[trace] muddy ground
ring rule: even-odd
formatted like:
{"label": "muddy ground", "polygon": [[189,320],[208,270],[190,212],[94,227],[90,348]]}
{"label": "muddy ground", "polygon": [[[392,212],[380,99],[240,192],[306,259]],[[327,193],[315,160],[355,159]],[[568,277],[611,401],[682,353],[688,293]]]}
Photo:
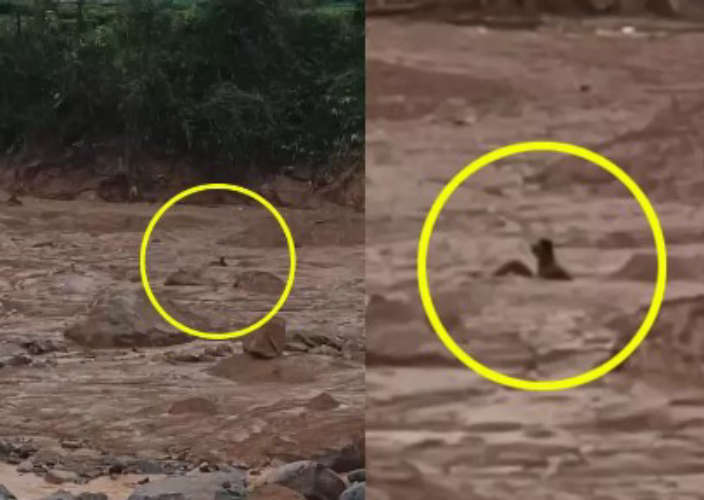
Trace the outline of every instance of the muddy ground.
{"label": "muddy ground", "polygon": [[[367,313],[367,445],[370,500],[458,499],[704,499],[702,349],[699,338],[702,308],[704,157],[701,50],[704,33],[674,23],[648,19],[555,20],[536,30],[503,31],[390,18],[367,20],[367,284],[370,303]],[[671,274],[660,320],[633,358],[622,369],[588,385],[562,392],[528,393],[495,385],[464,367],[445,350],[423,318],[415,277],[417,241],[425,215],[444,184],[466,164],[497,147],[519,141],[550,139],[587,146],[615,161],[639,183],[658,211],[668,245]],[[636,330],[652,295],[655,271],[653,237],[635,200],[608,174],[582,161],[541,153],[506,159],[474,175],[455,192],[439,219],[430,246],[428,271],[438,313],[460,346],[479,361],[503,373],[532,380],[551,380],[575,375],[604,361]],[[559,262],[574,275],[573,281],[557,282],[518,277],[492,277],[492,271],[507,260],[518,259],[535,269],[529,243],[543,236],[554,240]]]}
{"label": "muddy ground", "polygon": [[[138,277],[138,254],[142,233],[159,205],[147,203],[124,204],[82,200],[54,201],[25,196],[22,206],[0,206],[0,436],[0,455],[7,463],[0,467],[0,479],[19,499],[36,499],[58,490],[105,492],[112,499],[125,499],[146,476],[228,464],[254,471],[278,463],[317,458],[333,468],[360,467],[364,415],[363,260],[363,215],[319,199],[313,209],[281,208],[297,242],[298,267],[293,290],[279,317],[287,321],[288,342],[283,357],[266,361],[242,354],[242,342],[192,339],[161,322],[161,328],[169,333],[167,345],[149,347],[147,338],[101,337],[94,345],[63,334],[90,316],[101,297],[107,296],[136,309],[131,318],[121,308],[103,318],[102,330],[124,324],[139,328],[140,322],[154,321],[153,311],[143,301],[129,302],[129,297],[144,297]],[[282,288],[248,289],[241,273],[265,272],[274,283],[287,277],[289,262],[282,232],[273,218],[261,207],[236,203],[218,206],[177,205],[159,222],[151,238],[146,268],[159,303],[179,306],[171,314],[194,329],[213,332],[229,331],[260,318],[272,307]],[[180,272],[200,275],[199,282],[164,286],[167,278]]]}

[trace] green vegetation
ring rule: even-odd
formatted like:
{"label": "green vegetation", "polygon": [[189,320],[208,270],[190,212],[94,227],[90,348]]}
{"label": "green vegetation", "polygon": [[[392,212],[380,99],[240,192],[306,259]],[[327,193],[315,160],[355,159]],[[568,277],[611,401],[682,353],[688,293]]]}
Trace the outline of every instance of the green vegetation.
{"label": "green vegetation", "polygon": [[363,5],[358,2],[308,2],[288,0],[132,0],[100,4],[87,0],[73,3],[37,0],[32,3],[0,1],[0,149],[11,152],[47,140],[63,145],[121,136],[133,151],[148,149],[223,161],[235,167],[247,165],[271,169],[284,164],[318,164],[343,151],[361,150],[364,124],[364,50]]}

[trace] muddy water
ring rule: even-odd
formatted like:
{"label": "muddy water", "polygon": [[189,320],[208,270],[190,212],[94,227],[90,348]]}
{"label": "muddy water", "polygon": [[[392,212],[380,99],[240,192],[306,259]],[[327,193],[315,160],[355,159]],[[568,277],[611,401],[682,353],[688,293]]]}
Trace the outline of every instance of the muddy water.
{"label": "muddy water", "polygon": [[[282,210],[297,241],[298,268],[292,293],[279,316],[286,320],[289,332],[330,337],[341,347],[341,352],[291,352],[279,368],[265,369],[257,377],[213,376],[210,369],[223,359],[201,355],[216,344],[226,344],[235,355],[242,352],[241,341],[214,342],[203,340],[162,348],[86,349],[63,338],[63,329],[84,317],[96,295],[120,289],[139,289],[138,254],[141,236],[157,206],[148,204],[120,205],[83,201],[61,202],[26,198],[22,207],[0,207],[0,321],[2,328],[0,351],[7,365],[0,369],[0,439],[79,440],[83,450],[96,450],[109,456],[184,459],[191,462],[234,463],[254,468],[275,460],[294,460],[324,455],[357,441],[363,429],[364,382],[363,349],[364,278],[361,215],[326,203],[313,210]],[[176,206],[156,227],[150,242],[147,268],[156,298],[168,298],[186,310],[196,312],[204,323],[188,325],[203,331],[228,332],[262,317],[273,306],[278,294],[250,293],[232,286],[238,272],[265,271],[285,280],[290,265],[279,226],[263,208],[231,205],[215,207]],[[165,277],[180,269],[206,269],[205,276],[212,280],[198,286],[164,286]],[[0,481],[17,494],[34,484],[32,476],[14,477],[6,467]],[[339,403],[335,408],[317,411],[307,409],[307,401],[326,392]],[[90,487],[115,492],[115,498],[125,498],[117,484],[127,488],[133,477],[117,483],[93,482]],[[52,342],[51,352],[37,354],[28,351],[27,343]],[[193,397],[209,401],[206,411],[187,404]],[[210,266],[224,256],[227,267]]]}
{"label": "muddy water", "polygon": [[[415,277],[416,244],[425,215],[444,183],[473,159],[499,146],[523,140],[554,139],[592,147],[643,127],[670,104],[673,89],[696,85],[703,75],[695,52],[704,40],[701,34],[674,36],[603,36],[596,25],[507,32],[433,24],[373,20],[368,23],[367,224],[367,283],[373,309],[368,313],[367,436],[371,498],[399,500],[434,498],[459,499],[702,499],[704,442],[701,436],[704,394],[700,386],[696,333],[698,299],[704,291],[696,264],[668,284],[667,300],[691,301],[693,309],[682,309],[684,327],[670,314],[645,349],[650,357],[635,356],[632,364],[587,386],[556,393],[529,393],[497,386],[463,367],[444,349],[423,318]],[[636,202],[622,191],[568,181],[579,177],[579,166],[548,188],[535,181],[537,172],[559,159],[543,153],[505,160],[478,173],[455,192],[439,219],[429,248],[429,283],[441,318],[460,346],[479,361],[503,373],[532,380],[550,380],[576,375],[606,360],[622,334],[613,318],[636,317],[652,298],[655,263],[650,230]],[[673,177],[686,176],[686,184],[697,187],[703,178],[688,148],[671,144],[655,179],[644,186],[659,213],[672,260],[683,262],[704,256],[701,233],[704,213],[695,197],[686,199]],[[576,278],[568,282],[546,282],[517,277],[493,278],[490,272],[513,258],[535,267],[529,244],[541,236],[555,240],[558,259]],[[635,178],[644,178],[638,165],[654,159],[662,132],[623,147]],[[683,356],[658,340],[675,328],[681,333]],[[637,254],[648,256],[626,264]]]}

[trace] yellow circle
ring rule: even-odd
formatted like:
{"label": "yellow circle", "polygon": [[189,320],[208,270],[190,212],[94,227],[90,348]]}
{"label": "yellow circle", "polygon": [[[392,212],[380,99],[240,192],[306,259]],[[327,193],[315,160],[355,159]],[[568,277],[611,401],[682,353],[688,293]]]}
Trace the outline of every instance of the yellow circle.
{"label": "yellow circle", "polygon": [[[518,389],[530,391],[556,391],[584,385],[605,375],[628,358],[644,339],[656,320],[665,293],[666,283],[666,247],[663,233],[656,213],[647,197],[636,183],[623,170],[606,158],[585,148],[566,143],[534,141],[518,143],[502,147],[482,156],[464,168],[450,180],[435,200],[425,220],[420,237],[417,262],[417,274],[421,299],[426,314],[434,330],[447,349],[460,361],[480,375],[496,383]],[[657,276],[652,301],[642,324],[628,344],[614,356],[599,366],[579,375],[558,380],[534,381],[511,377],[491,369],[470,357],[454,340],[446,330],[435,309],[429,287],[427,275],[427,252],[434,225],[441,211],[451,195],[465,180],[482,168],[496,161],[509,156],[531,151],[546,151],[564,153],[579,157],[596,164],[612,174],[625,185],[638,202],[647,219],[653,234],[657,255]]]}
{"label": "yellow circle", "polygon": [[[293,286],[296,266],[296,255],[293,237],[289,228],[281,214],[264,198],[257,193],[237,185],[227,184],[204,184],[187,189],[176,195],[166,202],[156,213],[152,218],[143,236],[140,251],[140,273],[143,286],[152,305],[163,318],[173,326],[183,332],[197,337],[214,340],[220,340],[241,337],[250,333],[261,327],[274,317],[283,306],[287,299]],[[150,236],[157,222],[169,208],[182,199],[192,194],[207,190],[230,190],[248,196],[261,204],[272,214],[279,224],[286,238],[290,259],[290,265],[288,277],[284,290],[273,308],[262,318],[256,322],[237,331],[221,333],[202,332],[189,327],[172,318],[161,306],[152,292],[146,272],[146,255]]]}

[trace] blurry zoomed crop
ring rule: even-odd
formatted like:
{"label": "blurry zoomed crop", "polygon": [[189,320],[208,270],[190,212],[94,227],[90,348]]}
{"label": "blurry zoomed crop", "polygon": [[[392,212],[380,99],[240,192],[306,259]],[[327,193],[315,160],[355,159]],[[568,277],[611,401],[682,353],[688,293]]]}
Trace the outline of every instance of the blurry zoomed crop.
{"label": "blurry zoomed crop", "polygon": [[[704,67],[701,63],[704,29],[697,2],[582,1],[558,2],[387,2],[367,4],[367,212],[367,418],[368,498],[375,500],[447,500],[699,498],[704,481],[704,472],[697,464],[704,448],[700,435],[704,339],[699,339],[704,312],[704,213],[701,202],[704,191]],[[668,286],[658,321],[633,356],[604,377],[581,387],[556,392],[528,392],[497,385],[466,368],[443,346],[426,319],[418,292],[416,261],[420,232],[429,209],[445,185],[466,165],[496,148],[523,141],[559,141],[586,147],[618,164],[642,188],[659,216],[668,249]],[[550,381],[575,376],[598,366],[622,349],[640,326],[653,295],[657,268],[653,235],[639,204],[619,181],[595,164],[560,153],[532,152],[506,157],[473,174],[453,193],[439,217],[429,244],[427,272],[432,299],[444,326],[464,352],[491,369],[528,381]]]}

